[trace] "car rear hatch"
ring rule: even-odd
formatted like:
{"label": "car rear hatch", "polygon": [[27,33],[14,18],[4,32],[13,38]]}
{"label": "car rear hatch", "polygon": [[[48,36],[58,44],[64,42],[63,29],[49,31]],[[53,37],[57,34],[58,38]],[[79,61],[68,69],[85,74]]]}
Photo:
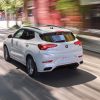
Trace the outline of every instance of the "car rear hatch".
{"label": "car rear hatch", "polygon": [[[56,32],[52,33],[44,34],[40,35],[40,36],[42,40],[46,41],[46,44],[40,44],[38,45],[40,50],[42,51],[42,53],[53,55],[55,59],[56,59],[60,58],[68,60],[69,58],[74,60],[76,58],[74,57],[81,56],[82,56],[82,46],[80,41],[76,38],[75,37],[73,34],[74,33],[68,32]],[[61,59],[59,59],[60,62]]]}

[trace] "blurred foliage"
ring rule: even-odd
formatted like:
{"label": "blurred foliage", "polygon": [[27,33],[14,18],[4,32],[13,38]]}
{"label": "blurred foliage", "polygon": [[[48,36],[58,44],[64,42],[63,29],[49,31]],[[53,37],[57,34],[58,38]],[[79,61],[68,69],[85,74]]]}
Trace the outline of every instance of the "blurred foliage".
{"label": "blurred foliage", "polygon": [[80,6],[80,10],[81,14],[85,15],[86,14],[90,12],[90,8],[87,6]]}
{"label": "blurred foliage", "polygon": [[78,9],[77,3],[76,0],[58,0],[56,4],[56,9],[61,11],[63,13],[71,11],[74,9]]}
{"label": "blurred foliage", "polygon": [[0,0],[0,4],[1,8],[9,13],[10,11],[10,13],[14,13],[15,14],[17,12],[18,8],[22,7],[23,5],[23,0]]}
{"label": "blurred foliage", "polygon": [[0,10],[2,10],[1,4],[0,6]]}
{"label": "blurred foliage", "polygon": [[8,4],[10,4],[9,0],[0,0],[0,5],[2,9],[7,11],[8,10],[10,9],[10,5]]}
{"label": "blurred foliage", "polygon": [[8,25],[9,21],[9,16],[8,18],[9,14],[8,16],[9,13],[15,15],[16,17],[16,27],[17,25],[17,20],[18,16],[17,11],[18,13],[19,8],[23,7],[23,2],[25,1],[21,0],[0,0],[0,7],[3,8],[1,9],[5,11],[5,13],[7,21],[7,27],[9,27],[9,23]]}
{"label": "blurred foliage", "polygon": [[78,1],[80,0],[58,0],[56,3],[56,9],[62,12],[63,13],[69,12],[72,11],[76,9],[78,9],[79,12],[83,14],[84,14],[88,13],[90,9],[89,8],[88,6],[81,6]]}
{"label": "blurred foliage", "polygon": [[23,26],[31,26],[32,25],[30,21],[29,20],[25,20],[24,22],[23,20]]}

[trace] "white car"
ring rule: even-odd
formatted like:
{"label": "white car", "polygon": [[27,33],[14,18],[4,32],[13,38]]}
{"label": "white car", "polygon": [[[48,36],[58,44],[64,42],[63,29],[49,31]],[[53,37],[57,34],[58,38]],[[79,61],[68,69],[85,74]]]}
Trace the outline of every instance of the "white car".
{"label": "white car", "polygon": [[[15,33],[13,35],[9,35],[7,39],[5,39],[4,44],[4,57],[6,61],[12,60],[11,59],[11,58],[23,64],[27,67],[27,71],[30,76],[34,76],[37,72],[46,72],[51,71],[56,68],[58,67],[62,67],[62,65],[67,65],[64,67],[68,67],[72,69],[76,69],[79,65],[83,63],[83,51],[81,42],[76,38],[70,30],[60,27],[49,25],[45,26],[39,27],[25,27],[21,28]],[[72,66],[67,66],[70,65]]]}

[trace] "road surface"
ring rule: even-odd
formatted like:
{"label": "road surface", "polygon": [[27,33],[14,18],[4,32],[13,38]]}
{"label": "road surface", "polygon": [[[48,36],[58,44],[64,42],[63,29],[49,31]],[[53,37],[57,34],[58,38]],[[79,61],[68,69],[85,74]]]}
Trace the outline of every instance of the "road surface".
{"label": "road surface", "polygon": [[46,73],[42,73],[38,76],[34,78],[30,78],[26,73],[25,67],[19,63],[15,61],[7,62],[4,60],[3,55],[2,49],[0,49],[0,100],[100,100],[100,54],[88,51],[84,51],[84,64],[80,65],[78,69],[73,71],[66,68],[63,68],[57,69],[52,72]]}

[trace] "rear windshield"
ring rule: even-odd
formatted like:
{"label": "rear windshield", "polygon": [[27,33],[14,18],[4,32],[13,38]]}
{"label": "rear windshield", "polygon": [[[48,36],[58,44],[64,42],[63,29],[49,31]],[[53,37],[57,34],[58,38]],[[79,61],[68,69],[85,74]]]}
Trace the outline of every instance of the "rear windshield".
{"label": "rear windshield", "polygon": [[75,35],[74,37],[73,33],[69,32],[55,32],[57,33],[52,33],[44,34],[40,35],[41,39],[45,41],[52,42],[67,42],[75,40]]}

